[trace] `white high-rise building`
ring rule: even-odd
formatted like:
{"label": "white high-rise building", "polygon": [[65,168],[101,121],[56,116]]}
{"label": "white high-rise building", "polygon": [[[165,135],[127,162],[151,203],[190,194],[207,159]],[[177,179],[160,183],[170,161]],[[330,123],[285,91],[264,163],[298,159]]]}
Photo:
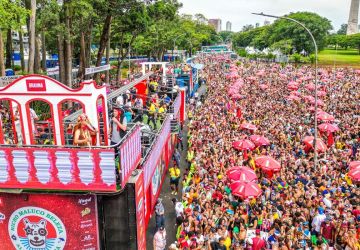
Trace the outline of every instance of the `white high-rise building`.
{"label": "white high-rise building", "polygon": [[232,23],[229,21],[227,21],[226,24],[226,31],[232,31]]}
{"label": "white high-rise building", "polygon": [[208,24],[214,27],[216,32],[218,32],[222,31],[222,20],[220,19],[209,19],[208,22]]}

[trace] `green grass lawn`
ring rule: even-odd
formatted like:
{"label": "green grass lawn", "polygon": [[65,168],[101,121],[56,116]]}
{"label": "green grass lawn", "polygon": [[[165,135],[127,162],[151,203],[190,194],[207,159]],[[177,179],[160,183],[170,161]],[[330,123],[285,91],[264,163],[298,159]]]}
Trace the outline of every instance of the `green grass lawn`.
{"label": "green grass lawn", "polygon": [[334,60],[338,68],[339,67],[353,67],[360,68],[360,56],[358,52],[358,50],[352,49],[345,50],[341,49],[336,50],[334,49],[325,49],[319,53],[319,64],[322,65],[327,66],[334,65]]}

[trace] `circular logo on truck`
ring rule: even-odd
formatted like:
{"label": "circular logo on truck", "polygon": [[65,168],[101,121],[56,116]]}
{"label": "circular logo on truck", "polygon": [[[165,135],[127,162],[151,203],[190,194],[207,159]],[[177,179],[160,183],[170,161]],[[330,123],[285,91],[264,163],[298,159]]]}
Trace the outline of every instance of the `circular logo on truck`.
{"label": "circular logo on truck", "polygon": [[64,248],[66,241],[66,231],[63,222],[54,214],[47,210],[37,207],[22,207],[13,212],[9,219],[8,231],[12,242],[16,249],[35,250],[61,250]]}

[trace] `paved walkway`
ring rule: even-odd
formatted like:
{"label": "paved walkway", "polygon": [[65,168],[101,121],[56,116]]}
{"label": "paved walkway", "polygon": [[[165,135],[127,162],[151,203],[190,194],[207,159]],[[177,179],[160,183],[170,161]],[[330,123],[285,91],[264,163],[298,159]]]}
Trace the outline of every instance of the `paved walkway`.
{"label": "paved walkway", "polygon": [[[170,178],[168,172],[167,173],[162,188],[161,192],[159,197],[161,198],[165,209],[165,226],[167,237],[167,249],[170,245],[176,241],[176,230],[177,232],[176,223],[176,216],[174,206],[171,200],[175,197],[179,200],[181,200],[182,191],[182,178],[180,179],[179,186],[179,192],[176,196],[171,194],[170,182]],[[188,130],[186,125],[185,125],[182,132],[184,149],[181,153],[181,161],[180,165],[181,175],[182,176],[187,166],[186,158],[187,152],[187,134]],[[155,233],[155,216],[154,213],[150,220],[146,235],[147,247],[148,250],[153,250],[153,236]],[[206,86],[202,85],[198,91],[200,95],[204,94],[206,90]],[[172,160],[171,161],[169,168],[173,165]]]}

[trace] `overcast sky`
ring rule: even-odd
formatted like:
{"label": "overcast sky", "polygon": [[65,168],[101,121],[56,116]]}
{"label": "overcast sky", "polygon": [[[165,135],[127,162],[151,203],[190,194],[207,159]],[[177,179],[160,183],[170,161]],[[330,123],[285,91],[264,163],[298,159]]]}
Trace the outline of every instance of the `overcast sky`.
{"label": "overcast sky", "polygon": [[245,24],[256,24],[258,21],[262,26],[265,20],[274,21],[269,18],[267,18],[251,15],[252,12],[263,12],[267,14],[282,15],[292,12],[305,11],[315,12],[331,20],[335,30],[338,30],[341,24],[347,23],[351,0],[178,0],[183,3],[183,7],[180,11],[180,13],[193,14],[200,13],[204,15],[207,19],[216,18],[222,19],[222,29],[225,30],[225,23],[228,21],[232,22],[232,31],[239,31]]}

